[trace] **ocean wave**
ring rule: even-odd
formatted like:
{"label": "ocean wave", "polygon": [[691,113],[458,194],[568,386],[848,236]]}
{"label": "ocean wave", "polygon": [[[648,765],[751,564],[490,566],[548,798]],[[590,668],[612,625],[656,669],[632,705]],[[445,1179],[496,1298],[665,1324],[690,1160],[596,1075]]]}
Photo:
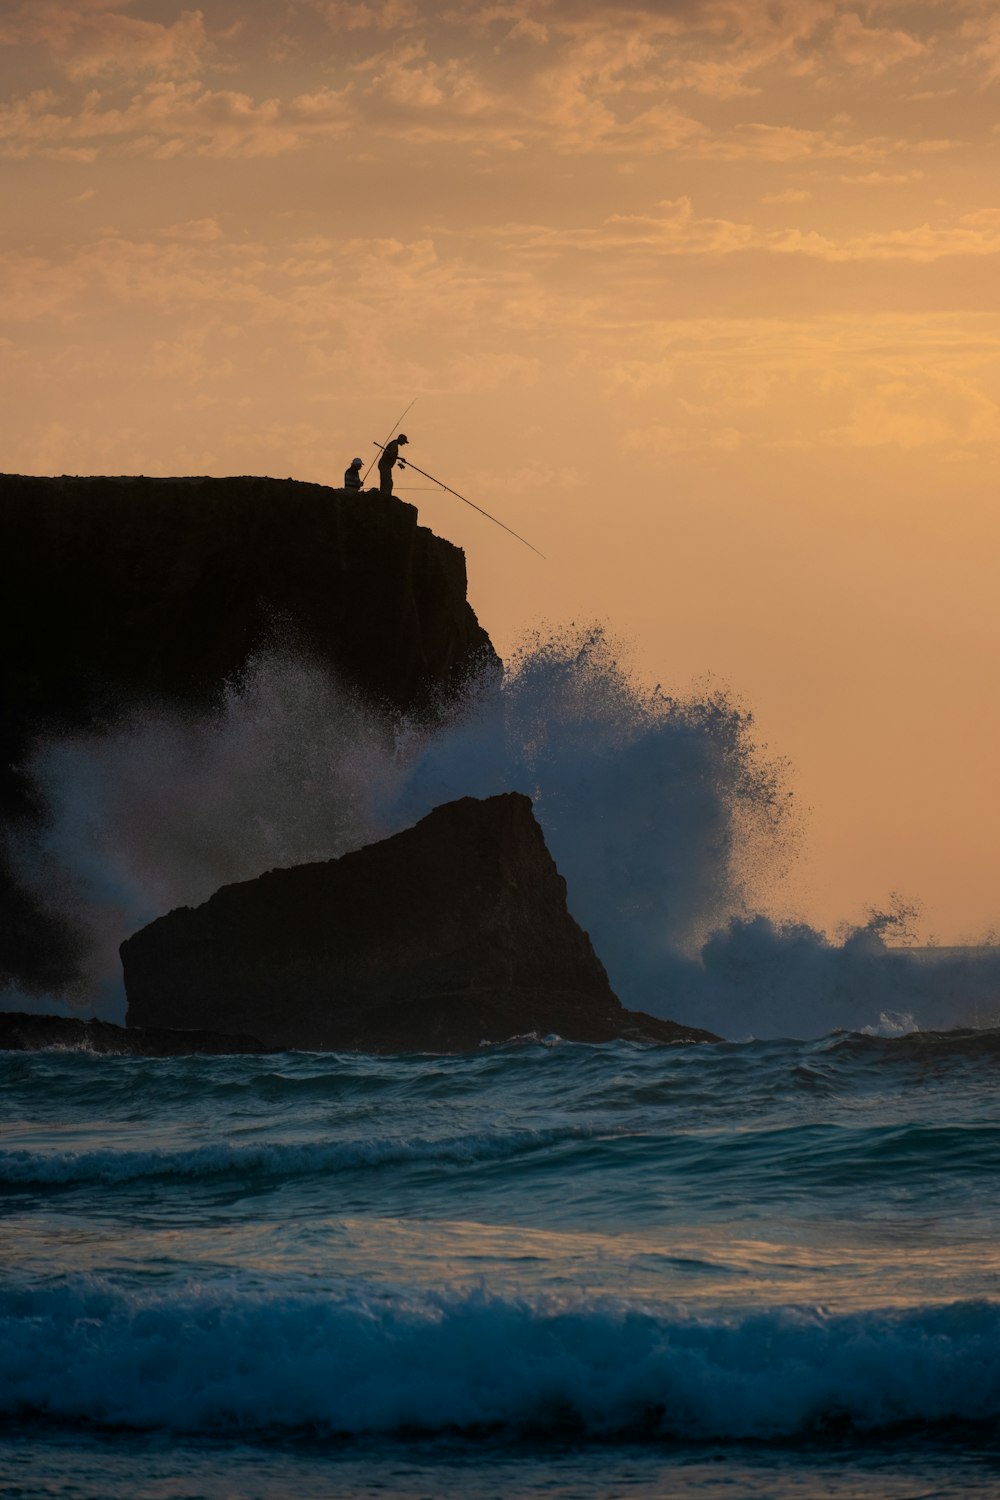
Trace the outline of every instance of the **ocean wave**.
{"label": "ocean wave", "polygon": [[176,1296],[140,1295],[82,1278],[56,1287],[0,1294],[0,1416],[188,1433],[435,1433],[505,1428],[520,1432],[715,1440],[776,1439],[843,1431],[872,1432],[913,1424],[994,1423],[1000,1416],[1000,1307],[986,1301],[841,1314],[791,1307],[722,1316],[690,1316],[672,1309],[609,1301],[501,1298],[482,1291],[462,1296],[362,1287],[336,1293],[267,1294],[196,1287]]}
{"label": "ocean wave", "polygon": [[739,1183],[762,1204],[807,1190],[824,1196],[887,1183],[894,1189],[920,1181],[933,1196],[973,1177],[994,1179],[1000,1166],[1000,1125],[989,1123],[898,1122],[854,1125],[802,1122],[719,1128],[665,1128],[620,1116],[616,1124],[585,1123],[547,1128],[489,1129],[439,1137],[365,1136],[336,1140],[234,1144],[224,1141],[187,1148],[154,1147],[63,1151],[22,1147],[0,1151],[0,1190],[73,1188],[150,1181],[179,1181],[189,1186],[235,1180],[249,1192],[272,1185],[362,1171],[451,1168],[522,1163],[534,1156],[537,1171],[559,1171],[579,1194],[612,1176],[618,1188],[639,1198],[679,1191],[716,1194],[728,1183]]}
{"label": "ocean wave", "polygon": [[965,1060],[991,1060],[1000,1055],[1000,1028],[984,1028],[958,1027],[945,1030],[922,1030],[918,1029],[878,1032],[872,1030],[835,1034],[825,1040],[828,1050],[854,1057],[876,1058],[880,1061],[930,1061],[952,1057]]}
{"label": "ocean wave", "polygon": [[116,1183],[162,1178],[206,1179],[232,1176],[281,1179],[412,1163],[468,1164],[513,1158],[572,1140],[590,1139],[594,1133],[588,1126],[536,1130],[490,1131],[436,1138],[371,1137],[337,1142],[213,1144],[186,1149],[98,1150],[83,1152],[35,1152],[25,1149],[0,1151],[0,1184],[11,1186],[69,1185],[99,1182]]}

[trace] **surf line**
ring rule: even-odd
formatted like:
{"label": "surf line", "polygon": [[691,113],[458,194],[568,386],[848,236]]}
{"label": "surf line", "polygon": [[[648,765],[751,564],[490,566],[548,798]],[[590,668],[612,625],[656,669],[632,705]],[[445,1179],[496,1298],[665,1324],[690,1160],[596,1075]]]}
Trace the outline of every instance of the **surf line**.
{"label": "surf line", "polygon": [[[544,560],[547,560],[544,554],[525,538],[494,516],[434,476],[415,465],[408,458],[402,461],[407,467],[427,478],[444,490],[459,499],[506,531]],[[382,450],[387,446],[373,440],[374,446]]]}

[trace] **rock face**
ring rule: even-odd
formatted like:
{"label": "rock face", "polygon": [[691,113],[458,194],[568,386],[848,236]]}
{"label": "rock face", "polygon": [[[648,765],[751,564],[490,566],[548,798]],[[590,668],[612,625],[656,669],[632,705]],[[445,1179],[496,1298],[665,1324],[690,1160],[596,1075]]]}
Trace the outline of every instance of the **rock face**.
{"label": "rock face", "polygon": [[382,1052],[466,1050],[532,1032],[597,1043],[621,1037],[661,1041],[716,1040],[708,1034],[621,1008],[588,938],[567,912],[565,884],[549,854],[528,798],[512,793],[481,800],[466,798],[437,808],[410,830],[336,860],[269,872],[255,880],[222,887],[204,906],[173,911],[135,934],[121,948],[128,1002],[127,1025],[251,1032],[269,1046]]}
{"label": "rock face", "polygon": [[[416,508],[396,499],[274,479],[38,478],[0,475],[0,836],[29,828],[37,811],[17,769],[38,734],[89,728],[122,708],[142,703],[198,708],[214,702],[220,686],[278,631],[365,696],[399,709],[426,712],[475,666],[499,672],[499,660],[467,601],[463,551],[418,525]],[[65,983],[74,973],[71,937],[40,914],[7,874],[0,870],[0,982],[35,988]]]}

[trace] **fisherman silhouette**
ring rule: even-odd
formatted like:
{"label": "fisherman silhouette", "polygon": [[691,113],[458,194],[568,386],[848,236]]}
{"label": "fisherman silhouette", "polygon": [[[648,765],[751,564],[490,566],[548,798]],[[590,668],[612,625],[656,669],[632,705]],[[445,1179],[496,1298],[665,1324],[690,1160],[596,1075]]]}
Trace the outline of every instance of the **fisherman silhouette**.
{"label": "fisherman silhouette", "polygon": [[361,472],[363,465],[363,460],[359,457],[355,457],[344,473],[344,489],[361,491],[362,487],[362,477]]}
{"label": "fisherman silhouette", "polygon": [[393,466],[398,462],[401,468],[405,468],[405,462],[399,455],[399,445],[409,443],[406,434],[400,433],[397,438],[386,445],[379,458],[378,465],[380,480],[380,494],[385,495],[391,495],[393,491],[392,472]]}

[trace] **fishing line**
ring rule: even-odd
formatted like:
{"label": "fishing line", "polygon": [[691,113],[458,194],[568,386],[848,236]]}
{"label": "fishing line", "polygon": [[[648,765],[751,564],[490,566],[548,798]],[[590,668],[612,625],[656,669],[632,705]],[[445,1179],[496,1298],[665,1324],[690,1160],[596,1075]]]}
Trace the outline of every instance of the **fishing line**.
{"label": "fishing line", "polygon": [[[408,459],[401,459],[400,462],[439,486],[444,490],[458,498],[482,515],[492,521],[517,539],[544,560],[547,560],[544,554],[525,538],[494,516],[443,482],[414,464]],[[377,448],[384,450],[385,445],[374,442]]]}

